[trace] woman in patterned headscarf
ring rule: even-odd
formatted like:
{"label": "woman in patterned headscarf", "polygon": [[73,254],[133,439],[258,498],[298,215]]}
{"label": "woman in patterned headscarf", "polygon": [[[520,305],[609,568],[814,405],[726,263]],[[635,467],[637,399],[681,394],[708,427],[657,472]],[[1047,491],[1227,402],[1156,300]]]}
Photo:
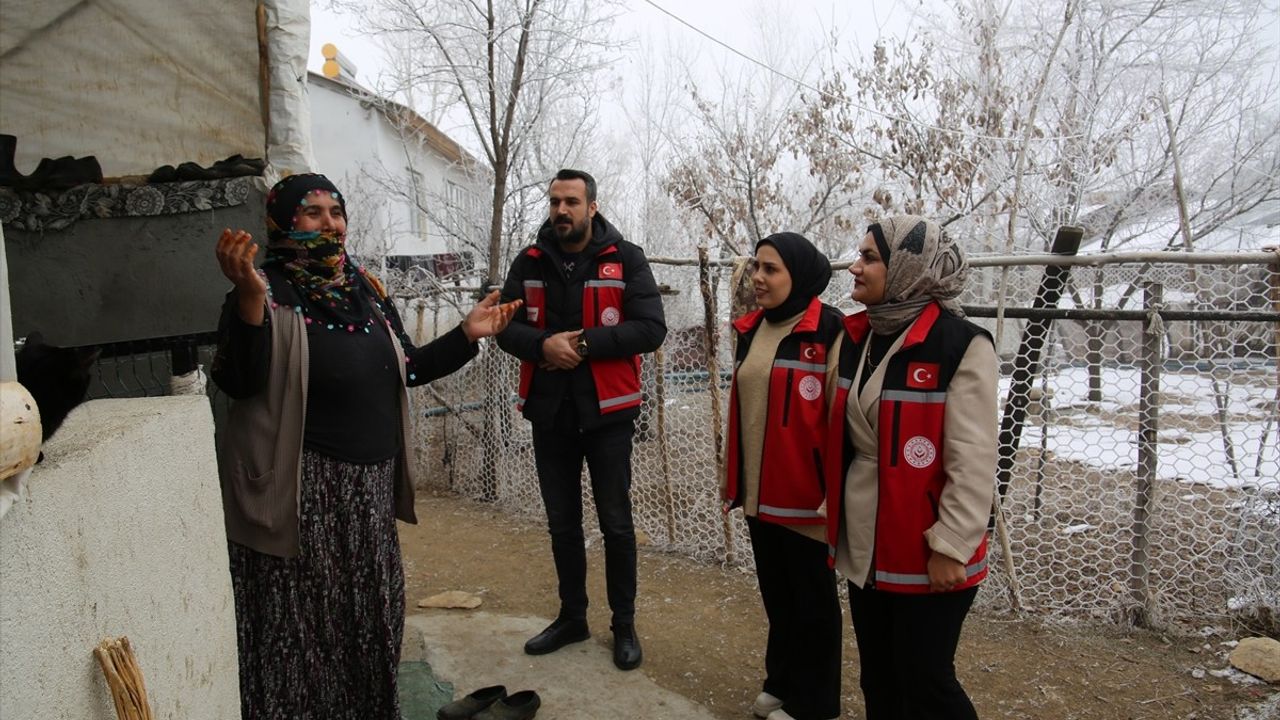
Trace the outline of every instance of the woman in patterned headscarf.
{"label": "woman in patterned headscarf", "polygon": [[986,574],[987,524],[991,508],[997,457],[997,358],[989,333],[964,319],[957,301],[969,271],[962,252],[936,222],[904,214],[870,225],[850,271],[854,278],[852,298],[867,308],[846,318],[839,354],[839,383],[827,448],[831,477],[844,477],[835,565],[848,580],[852,622],[860,655],[861,683],[868,720],[931,718],[977,718],[974,708],[955,676],[953,661],[963,621]]}
{"label": "woman in patterned headscarf", "polygon": [[246,718],[315,718],[399,720],[397,672],[404,617],[404,580],[395,519],[415,523],[412,480],[406,454],[409,444],[406,387],[423,384],[458,369],[476,354],[476,340],[504,329],[515,307],[498,306],[496,290],[474,307],[458,327],[420,348],[410,343],[396,310],[379,281],[349,258],[345,249],[347,218],[345,199],[323,174],[287,176],[271,189],[267,202],[268,249],[260,271],[252,264],[258,249],[247,232],[223,230],[216,251],[220,269],[233,284],[223,308],[211,377],[233,401],[220,434],[219,459],[237,624],[242,715]]}

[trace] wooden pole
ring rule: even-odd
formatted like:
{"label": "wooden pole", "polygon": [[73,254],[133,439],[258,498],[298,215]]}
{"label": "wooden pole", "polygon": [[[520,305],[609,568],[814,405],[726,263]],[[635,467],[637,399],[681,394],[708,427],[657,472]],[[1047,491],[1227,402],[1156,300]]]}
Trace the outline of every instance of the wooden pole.
{"label": "wooden pole", "polygon": [[[1267,441],[1273,427],[1277,427],[1277,434],[1280,435],[1280,322],[1274,326],[1277,369],[1277,385],[1271,413],[1266,422],[1260,438],[1255,463],[1255,477],[1261,477],[1261,469],[1267,445]],[[1274,309],[1280,312],[1280,250],[1276,250],[1277,261],[1268,268]]]}
{"label": "wooden pole", "polygon": [[[1166,94],[1162,86],[1159,97],[1169,139],[1169,151],[1173,164],[1173,183],[1179,216],[1179,227],[1185,250],[1189,253],[1193,251],[1190,218],[1184,188],[1180,154],[1176,138],[1176,130]],[[1210,364],[1210,375],[1221,438],[1226,457],[1234,478],[1239,481],[1240,475],[1227,424],[1227,412],[1229,400],[1224,392],[1214,371],[1214,344],[1211,334],[1205,326],[1197,323],[1198,335],[1201,339],[1201,347]],[[1201,294],[1194,265],[1189,272],[1199,307]]]}
{"label": "wooden pole", "polygon": [[668,545],[675,545],[674,495],[670,468],[665,416],[665,376],[666,366],[664,350],[660,347],[654,352],[656,367],[656,408],[659,455],[661,460],[663,483],[666,507],[665,508]]}
{"label": "wooden pole", "polygon": [[[1087,338],[1086,347],[1086,363],[1088,370],[1088,400],[1092,403],[1099,403],[1103,401],[1102,383],[1103,343],[1103,338],[1105,331],[1104,324],[1100,321],[1090,321],[1084,324]],[[1102,300],[1104,292],[1101,270],[1095,270],[1094,274],[1092,306],[1096,309],[1102,309]]]}
{"label": "wooden pole", "polygon": [[[425,326],[426,304],[424,299],[419,298],[414,301],[415,314],[416,316],[415,329],[413,339],[416,344],[421,345],[426,343],[425,330]],[[438,305],[432,313],[437,316],[437,321],[433,323],[433,327],[438,324]]]}
{"label": "wooden pole", "polygon": [[[708,248],[703,245],[698,248],[699,266],[699,284],[704,306],[704,334],[706,346],[706,357],[712,421],[713,448],[716,466],[716,478],[722,477],[725,471],[725,460],[723,456],[723,430],[721,426],[722,411],[721,394],[719,385],[717,304],[711,281]],[[728,514],[724,514],[722,520],[725,548],[725,563],[732,564],[736,562],[736,552],[732,526]]]}
{"label": "wooden pole", "polygon": [[1149,522],[1154,500],[1155,481],[1158,468],[1158,438],[1160,394],[1160,375],[1163,362],[1162,348],[1164,333],[1161,320],[1155,312],[1162,303],[1162,286],[1158,283],[1148,283],[1145,290],[1145,307],[1151,314],[1151,319],[1144,329],[1139,405],[1138,462],[1133,513],[1130,573],[1131,607],[1130,620],[1135,626],[1149,627],[1154,600],[1150,589],[1149,542]]}
{"label": "wooden pole", "polygon": [[[480,500],[488,502],[496,502],[499,498],[499,473],[498,460],[503,434],[503,419],[507,410],[505,404],[508,397],[504,387],[502,392],[485,392],[483,396],[483,406],[482,451],[480,477]],[[501,361],[496,352],[486,351],[481,353],[480,364],[482,378],[494,383],[495,388],[504,386],[497,380],[501,377]],[[477,295],[477,301],[483,297],[483,291]]]}
{"label": "wooden pole", "polygon": [[1048,449],[1049,401],[1048,373],[1041,372],[1041,390],[1038,417],[1040,425],[1040,446],[1036,466],[1034,491],[1033,516],[1037,521],[1041,518],[1042,498],[1042,492],[1044,481],[1044,471]]}

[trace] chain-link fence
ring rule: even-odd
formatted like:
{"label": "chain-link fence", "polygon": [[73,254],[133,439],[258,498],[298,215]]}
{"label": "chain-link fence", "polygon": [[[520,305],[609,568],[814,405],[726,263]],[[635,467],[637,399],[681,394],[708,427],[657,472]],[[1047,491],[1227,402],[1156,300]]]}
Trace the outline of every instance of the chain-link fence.
{"label": "chain-link fence", "polygon": [[[1272,255],[1134,254],[1074,258],[976,257],[964,304],[970,316],[996,336],[1002,359],[1000,496],[1003,522],[993,535],[992,578],[979,602],[1043,614],[1162,624],[1230,618],[1280,628],[1280,312],[1280,274]],[[733,566],[750,566],[749,540],[740,513],[721,515],[717,489],[732,356],[728,323],[751,300],[739,261],[650,258],[664,297],[669,332],[662,349],[643,359],[645,397],[634,447],[633,500],[642,546]],[[419,482],[495,502],[512,513],[542,521],[529,424],[514,410],[518,363],[487,340],[480,357],[452,376],[412,391]],[[95,368],[90,398],[167,394],[170,374],[209,362],[212,335],[105,346]],[[407,330],[419,338],[431,338],[453,326],[475,291],[438,285],[434,294],[401,303]],[[853,312],[848,276],[838,271],[824,300]],[[585,492],[590,542],[599,543],[589,492]],[[209,384],[215,415],[222,416],[226,400]]]}
{"label": "chain-link fence", "polygon": [[[1053,260],[1045,258],[970,258],[975,271],[963,301],[973,319],[993,332],[1005,363],[1001,384],[1001,524],[993,536],[993,576],[981,603],[1059,616],[1092,616],[1162,625],[1227,617],[1275,625],[1280,596],[1280,337],[1280,276],[1273,256],[1261,253],[1214,256],[1156,253]],[[650,258],[667,307],[668,336],[661,350],[643,359],[645,399],[634,447],[633,502],[642,545],[733,566],[752,561],[741,513],[720,513],[717,481],[732,354],[728,326],[740,262]],[[529,425],[513,408],[518,364],[488,341],[479,358],[457,374],[414,392],[419,481],[494,502],[514,514],[542,518]],[[457,305],[472,301],[457,290],[405,302],[406,325],[428,337],[457,321]],[[825,300],[852,312],[848,275],[837,272]],[[595,514],[586,491],[588,519]]]}

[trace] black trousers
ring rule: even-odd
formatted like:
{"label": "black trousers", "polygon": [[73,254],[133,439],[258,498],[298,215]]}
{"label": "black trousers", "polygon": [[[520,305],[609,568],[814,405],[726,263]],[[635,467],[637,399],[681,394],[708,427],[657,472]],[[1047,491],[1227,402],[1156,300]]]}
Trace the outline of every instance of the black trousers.
{"label": "black trousers", "polygon": [[976,711],[955,675],[954,658],[963,622],[977,594],[977,587],[946,593],[912,594],[885,592],[872,588],[860,589],[849,583],[851,617],[860,655],[861,687],[865,700],[867,720],[977,720]]}
{"label": "black trousers", "polygon": [[797,720],[829,720],[840,715],[842,620],[834,571],[827,564],[827,545],[785,527],[748,516],[747,521],[762,599],[769,624],[765,662],[766,678],[762,690],[784,701],[783,709]]}
{"label": "black trousers", "polygon": [[598,521],[604,538],[607,594],[614,625],[634,623],[637,576],[636,543],[630,498],[633,421],[628,419],[585,431],[579,428],[571,402],[565,401],[554,425],[533,427],[534,453],[540,489],[547,516],[561,605],[559,617],[567,619],[585,619],[588,603],[586,584],[587,565],[583,527],[583,506],[581,476],[584,458],[587,464]]}

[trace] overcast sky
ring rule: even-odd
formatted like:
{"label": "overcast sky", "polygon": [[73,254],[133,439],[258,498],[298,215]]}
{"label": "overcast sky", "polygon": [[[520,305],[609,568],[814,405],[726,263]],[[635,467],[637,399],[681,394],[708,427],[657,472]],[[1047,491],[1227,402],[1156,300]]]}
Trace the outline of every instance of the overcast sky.
{"label": "overcast sky", "polygon": [[[630,31],[638,42],[661,47],[672,41],[715,64],[727,59],[736,62],[732,53],[671,16],[676,16],[705,33],[750,55],[755,55],[761,15],[789,12],[786,22],[797,45],[819,49],[825,34],[834,28],[839,32],[846,52],[861,54],[882,34],[906,35],[912,27],[914,10],[926,3],[921,0],[700,0],[693,2],[678,0],[628,0],[626,9],[616,25],[620,36]],[[357,79],[366,86],[374,87],[382,62],[382,53],[370,39],[360,36],[352,19],[313,4],[309,68],[318,72],[323,62],[320,48],[331,41],[357,66]]]}

